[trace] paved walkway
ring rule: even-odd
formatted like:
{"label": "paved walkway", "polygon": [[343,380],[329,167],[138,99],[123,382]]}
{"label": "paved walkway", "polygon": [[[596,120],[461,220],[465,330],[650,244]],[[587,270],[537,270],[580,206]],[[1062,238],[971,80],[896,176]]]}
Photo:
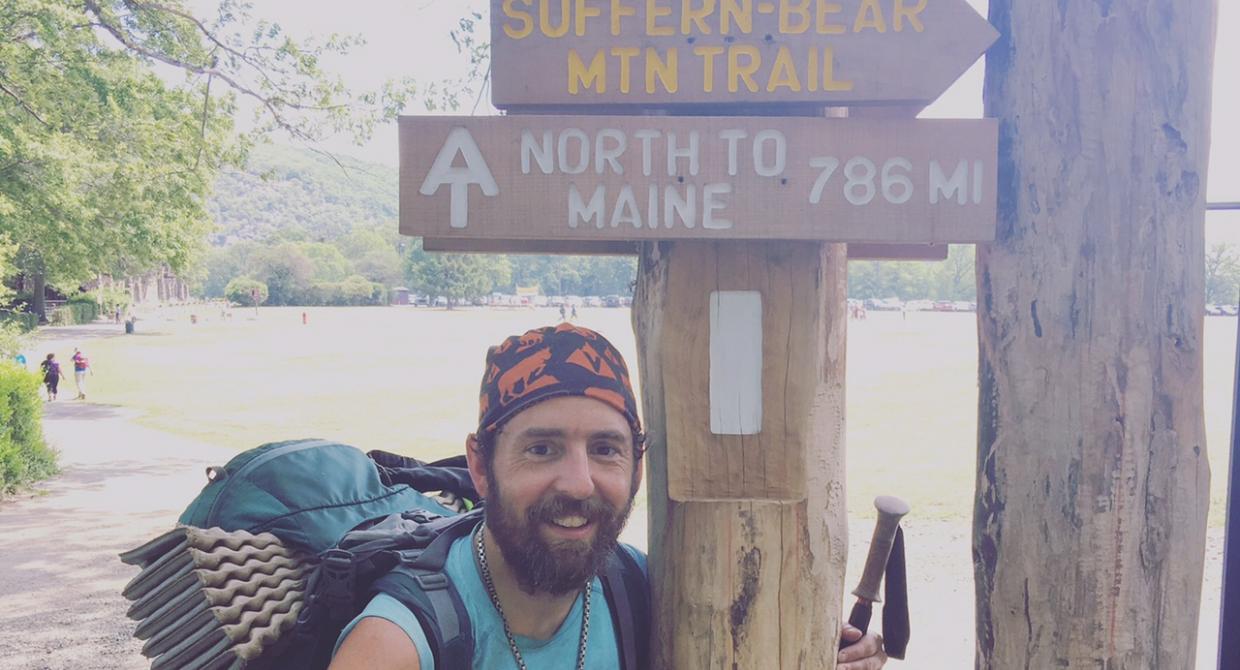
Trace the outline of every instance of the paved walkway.
{"label": "paved walkway", "polygon": [[[138,669],[150,667],[140,655],[140,644],[131,637],[133,624],[124,615],[128,605],[119,594],[121,588],[137,571],[118,560],[116,555],[173,526],[180,511],[205,483],[204,467],[224,463],[232,452],[135,425],[133,412],[104,404],[73,401],[71,392],[55,402],[45,404],[44,430],[49,443],[59,450],[63,475],[38,487],[34,492],[0,504],[0,660],[0,670],[71,669],[93,670]],[[33,351],[71,348],[78,341],[117,333],[115,326],[99,324],[42,330]]]}

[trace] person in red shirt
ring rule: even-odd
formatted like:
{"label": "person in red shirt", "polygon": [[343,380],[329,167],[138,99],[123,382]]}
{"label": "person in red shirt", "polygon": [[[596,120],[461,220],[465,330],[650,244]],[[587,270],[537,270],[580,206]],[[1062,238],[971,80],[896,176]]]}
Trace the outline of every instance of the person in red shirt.
{"label": "person in red shirt", "polygon": [[86,382],[86,377],[88,373],[93,374],[88,359],[79,349],[75,348],[72,358],[74,365],[74,375],[76,387],[78,392],[77,399],[82,400],[86,398],[85,390]]}

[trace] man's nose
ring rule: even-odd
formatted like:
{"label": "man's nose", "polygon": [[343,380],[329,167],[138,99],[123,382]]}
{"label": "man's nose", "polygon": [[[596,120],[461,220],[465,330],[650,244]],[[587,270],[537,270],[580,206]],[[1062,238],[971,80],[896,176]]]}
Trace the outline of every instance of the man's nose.
{"label": "man's nose", "polygon": [[567,455],[561,461],[557,481],[557,487],[561,493],[572,497],[578,500],[583,500],[592,496],[595,491],[595,487],[592,476],[590,460],[585,447],[569,449]]}

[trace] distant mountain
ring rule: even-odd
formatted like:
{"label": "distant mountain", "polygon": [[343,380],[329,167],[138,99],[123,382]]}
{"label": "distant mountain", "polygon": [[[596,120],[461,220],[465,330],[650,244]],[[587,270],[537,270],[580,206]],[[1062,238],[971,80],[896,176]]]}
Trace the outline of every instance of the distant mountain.
{"label": "distant mountain", "polygon": [[284,146],[265,145],[254,148],[244,170],[228,169],[219,175],[209,207],[217,226],[210,243],[218,246],[241,240],[264,240],[281,233],[312,240],[337,238],[360,226],[371,228],[380,225],[396,230],[398,214],[398,170],[390,166],[339,156],[340,166],[327,156],[308,150]]}

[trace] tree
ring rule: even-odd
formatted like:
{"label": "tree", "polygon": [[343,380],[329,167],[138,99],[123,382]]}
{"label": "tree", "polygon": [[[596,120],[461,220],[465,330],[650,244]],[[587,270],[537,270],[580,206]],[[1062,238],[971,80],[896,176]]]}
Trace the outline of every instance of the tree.
{"label": "tree", "polygon": [[443,296],[449,299],[450,305],[463,299],[483,295],[490,290],[491,284],[483,258],[479,255],[465,254],[433,254],[417,268],[413,284],[416,289],[431,296]]}
{"label": "tree", "polygon": [[261,282],[248,277],[237,277],[228,283],[224,291],[225,296],[230,302],[240,305],[255,306],[266,303],[269,296],[267,285]]}
{"label": "tree", "polygon": [[275,246],[261,249],[252,256],[250,266],[254,277],[265,284],[268,290],[270,305],[290,305],[299,304],[308,291],[312,288],[314,268],[312,260],[305,254],[297,243],[286,242]]}
{"label": "tree", "polygon": [[1240,255],[1235,248],[1219,242],[1211,247],[1206,254],[1205,261],[1206,278],[1205,283],[1205,300],[1207,304],[1236,304],[1240,295]]}
{"label": "tree", "polygon": [[[179,271],[196,261],[209,225],[203,202],[218,166],[240,159],[250,138],[277,130],[308,143],[340,130],[365,138],[377,120],[392,117],[415,91],[411,81],[391,82],[378,92],[353,95],[318,65],[325,54],[347,51],[356,39],[332,37],[321,43],[293,41],[275,24],[252,20],[244,3],[223,0],[214,19],[195,17],[181,1],[87,0],[77,4],[39,0],[1,0],[0,5],[0,211],[0,231],[20,247],[14,264],[0,269],[6,276],[20,270],[34,280],[35,308],[41,314],[43,281],[70,287],[98,272],[134,273],[162,265]],[[262,111],[260,126],[248,138],[232,141],[232,119],[240,97]],[[179,69],[186,74],[185,84],[171,88],[150,70],[153,62]],[[440,95],[432,88],[423,93],[428,105]],[[442,99],[455,100],[455,90]]]}
{"label": "tree", "polygon": [[1098,3],[990,0],[990,19],[1002,36],[986,55],[985,113],[1000,123],[997,239],[978,247],[979,391],[977,485],[974,536],[977,668],[1182,668],[1194,665],[1210,486],[1203,416],[1204,188],[1208,154],[1211,70],[1216,2],[1209,0]]}

